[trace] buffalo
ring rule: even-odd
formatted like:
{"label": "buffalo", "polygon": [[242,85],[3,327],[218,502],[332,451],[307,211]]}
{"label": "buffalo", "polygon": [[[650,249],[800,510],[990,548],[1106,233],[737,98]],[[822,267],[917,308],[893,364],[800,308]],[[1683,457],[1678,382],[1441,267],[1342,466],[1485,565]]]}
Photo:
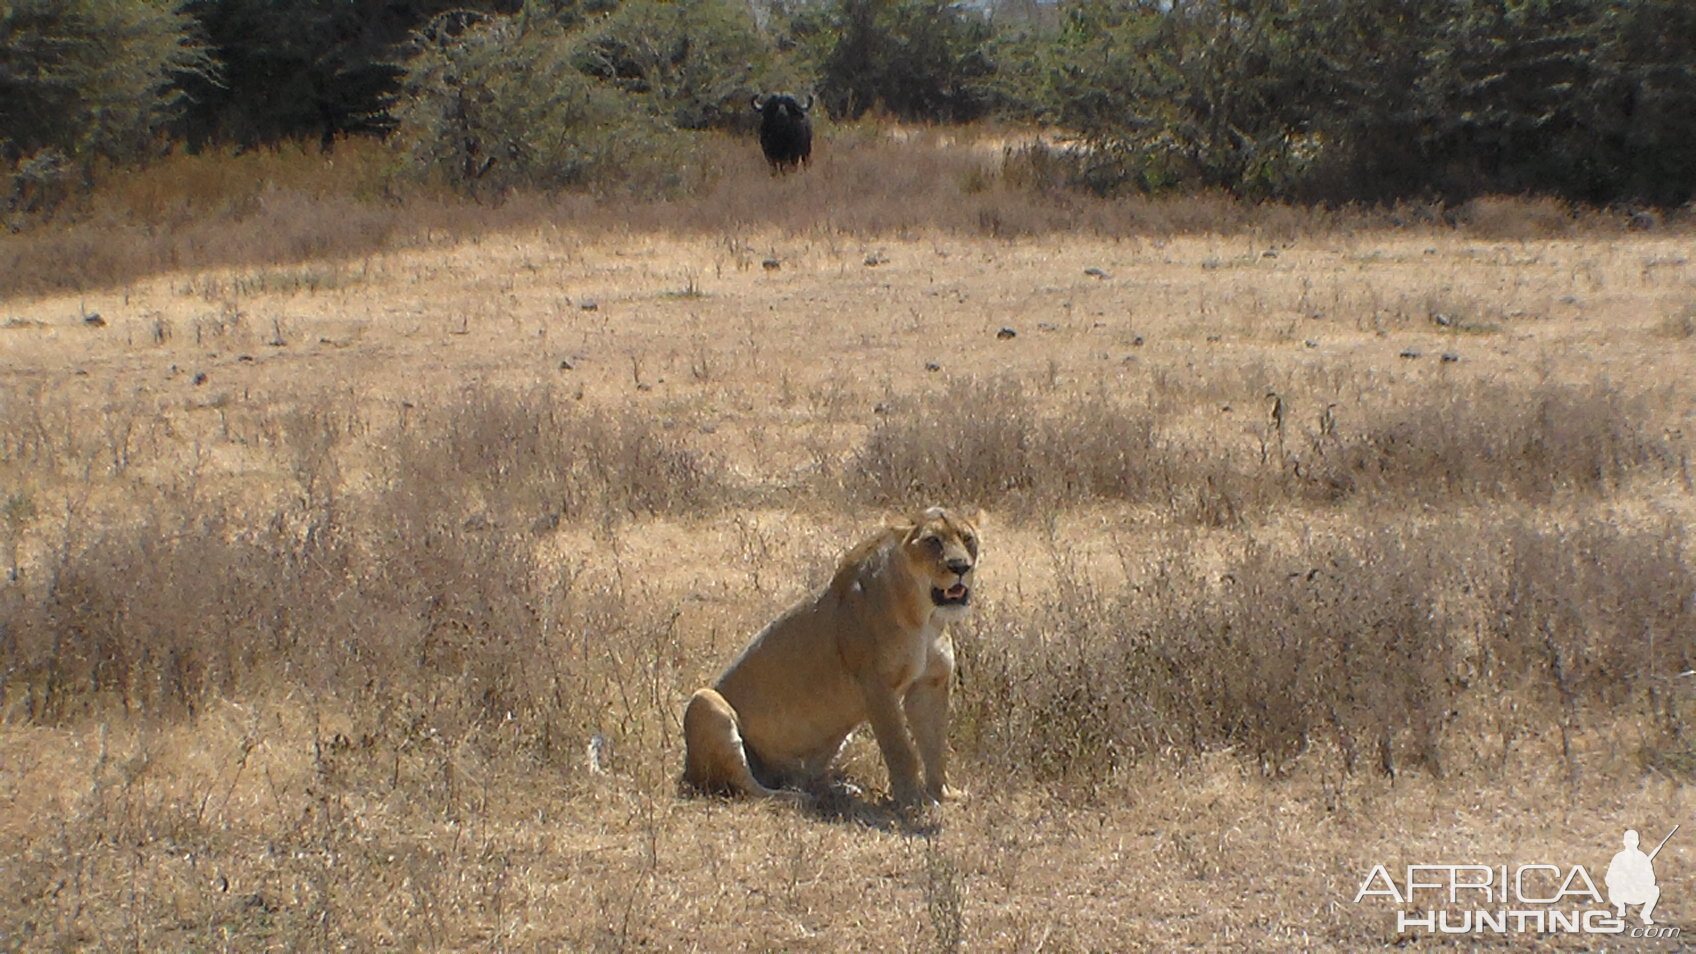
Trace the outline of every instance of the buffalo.
{"label": "buffalo", "polygon": [[804,106],[790,95],[775,95],[764,97],[755,94],[752,100],[753,109],[760,113],[760,139],[762,150],[774,173],[785,172],[809,164],[812,144],[812,129],[807,113],[813,105],[813,98],[810,94]]}

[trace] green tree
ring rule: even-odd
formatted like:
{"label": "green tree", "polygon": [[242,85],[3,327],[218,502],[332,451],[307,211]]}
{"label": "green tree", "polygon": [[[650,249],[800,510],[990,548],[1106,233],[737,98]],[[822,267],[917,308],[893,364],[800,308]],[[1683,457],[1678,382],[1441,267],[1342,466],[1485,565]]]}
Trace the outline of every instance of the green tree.
{"label": "green tree", "polygon": [[223,66],[218,80],[194,83],[181,132],[193,146],[215,141],[250,145],[294,139],[318,139],[327,146],[335,136],[352,133],[383,133],[393,125],[389,112],[402,74],[397,48],[419,27],[444,11],[459,9],[488,12],[517,9],[514,0],[386,0],[382,4],[340,0],[189,0],[185,9],[200,21],[214,53]]}
{"label": "green tree", "polygon": [[[1484,191],[1543,191],[1570,195],[1581,175],[1572,166],[1588,148],[1583,118],[1599,68],[1591,47],[1603,25],[1593,19],[1600,5],[1590,0],[1521,3],[1502,0],[1450,0],[1437,6],[1439,16],[1421,24],[1420,69],[1414,81],[1415,95],[1401,133],[1402,147],[1419,162],[1424,187],[1456,198]],[[1386,112],[1379,103],[1369,99],[1355,105],[1365,114]],[[1382,161],[1383,153],[1361,155],[1368,162]]]}
{"label": "green tree", "polygon": [[1691,196],[1696,176],[1696,6],[1665,0],[1459,0],[1410,5],[1389,0],[1311,3],[1308,15],[1322,36],[1334,94],[1313,106],[1329,154],[1307,195],[1377,199],[1424,192],[1457,200],[1485,191],[1552,194],[1590,202],[1637,200],[1677,205]]}
{"label": "green tree", "polygon": [[646,98],[650,110],[676,127],[687,129],[720,128],[740,125],[750,97],[768,71],[772,48],[757,30],[751,7],[741,0],[694,0],[685,4],[667,0],[627,0],[611,14],[584,27],[576,63],[581,71],[614,87]]}
{"label": "green tree", "polygon": [[695,165],[687,155],[688,143],[651,113],[641,96],[598,81],[580,70],[581,38],[547,17],[529,11],[510,17],[455,12],[438,17],[414,42],[397,111],[399,137],[417,171],[475,195],[499,195],[515,188],[626,188],[660,193],[683,185]]}
{"label": "green tree", "polygon": [[0,6],[0,209],[10,214],[36,212],[55,207],[89,179],[98,161],[131,162],[158,147],[161,131],[182,103],[179,83],[185,76],[208,73],[211,65],[190,18],[169,0],[12,0]]}
{"label": "green tree", "polygon": [[1309,46],[1293,0],[1083,0],[1071,6],[1043,67],[1043,88],[1054,121],[1079,135],[1087,148],[1090,182],[1105,191],[1128,184],[1146,190],[1183,186],[1211,186],[1259,194],[1277,192],[1298,175],[1309,158],[1311,102],[1318,77],[1323,77],[1322,51]]}
{"label": "green tree", "polygon": [[160,130],[181,104],[180,80],[187,75],[207,73],[211,64],[191,19],[169,0],[11,0],[0,7],[0,157],[12,162],[49,149],[75,161],[135,159],[154,146]]}
{"label": "green tree", "polygon": [[[1681,205],[1696,196],[1696,5],[1682,0],[1618,0],[1607,4],[1602,21],[1611,26],[1596,49],[1604,68],[1584,120],[1596,134],[1597,152],[1592,164],[1609,180],[1618,180],[1620,194],[1663,206]],[[1606,196],[1591,194],[1593,201]]]}
{"label": "green tree", "polygon": [[1326,200],[1385,199],[1414,195],[1462,199],[1485,191],[1553,194],[1591,202],[1644,201],[1673,204],[1689,200],[1696,183],[1696,5],[1668,0],[1089,0],[1074,0],[1050,43],[1038,46],[1017,90],[1038,114],[1081,136],[1077,158],[1084,180],[1099,189],[1219,187],[1244,195]]}
{"label": "green tree", "polygon": [[834,116],[855,119],[878,105],[899,117],[915,121],[950,122],[968,121],[984,115],[991,100],[987,87],[993,70],[987,51],[994,32],[990,21],[981,11],[951,0],[838,0],[819,9],[799,12],[790,20],[799,46],[811,49],[819,65],[820,99]]}

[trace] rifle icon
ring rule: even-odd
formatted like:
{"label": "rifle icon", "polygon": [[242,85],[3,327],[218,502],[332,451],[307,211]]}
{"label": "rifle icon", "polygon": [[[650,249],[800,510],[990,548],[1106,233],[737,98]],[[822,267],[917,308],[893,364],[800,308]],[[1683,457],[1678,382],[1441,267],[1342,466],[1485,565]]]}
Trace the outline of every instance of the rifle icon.
{"label": "rifle icon", "polygon": [[1648,854],[1648,858],[1652,861],[1661,849],[1677,831],[1681,826],[1676,824],[1670,833],[1657,845],[1655,849]]}

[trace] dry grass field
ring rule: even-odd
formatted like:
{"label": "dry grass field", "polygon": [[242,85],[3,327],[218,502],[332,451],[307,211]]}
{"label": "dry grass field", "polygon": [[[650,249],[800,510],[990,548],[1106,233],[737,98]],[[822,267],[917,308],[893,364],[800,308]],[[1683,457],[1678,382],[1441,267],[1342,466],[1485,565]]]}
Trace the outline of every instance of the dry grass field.
{"label": "dry grass field", "polygon": [[[1696,432],[1696,248],[1681,224],[1635,233],[1599,215],[1573,222],[1536,203],[1477,203],[1459,227],[1375,215],[1027,200],[966,146],[923,142],[845,149],[801,177],[736,176],[708,200],[628,209],[569,202],[455,214],[444,205],[404,229],[380,203],[347,206],[348,240],[332,200],[272,190],[279,217],[210,229],[205,211],[134,234],[134,253],[73,227],[5,239],[0,324],[0,951],[1047,951],[1676,950],[1679,937],[1398,934],[1392,901],[1356,895],[1375,864],[1584,865],[1598,883],[1626,828],[1659,842],[1660,927],[1696,926],[1696,647],[1691,438]],[[676,797],[681,706],[763,622],[829,574],[834,557],[890,513],[934,502],[989,510],[976,613],[962,625],[952,738],[966,801],[907,817],[882,802],[883,768],[866,732],[851,744],[846,768],[868,794],[822,811]],[[69,292],[43,272],[48,249],[70,269],[125,260]],[[957,190],[921,203],[905,188],[936,174]]]}

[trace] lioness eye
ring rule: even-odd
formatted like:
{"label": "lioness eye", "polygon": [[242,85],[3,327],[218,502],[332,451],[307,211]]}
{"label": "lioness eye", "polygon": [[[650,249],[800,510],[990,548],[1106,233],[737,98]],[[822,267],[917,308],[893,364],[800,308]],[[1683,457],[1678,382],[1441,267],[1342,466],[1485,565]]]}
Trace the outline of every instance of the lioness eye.
{"label": "lioness eye", "polygon": [[933,536],[925,537],[925,542],[940,553],[944,548],[943,542],[939,537]]}

